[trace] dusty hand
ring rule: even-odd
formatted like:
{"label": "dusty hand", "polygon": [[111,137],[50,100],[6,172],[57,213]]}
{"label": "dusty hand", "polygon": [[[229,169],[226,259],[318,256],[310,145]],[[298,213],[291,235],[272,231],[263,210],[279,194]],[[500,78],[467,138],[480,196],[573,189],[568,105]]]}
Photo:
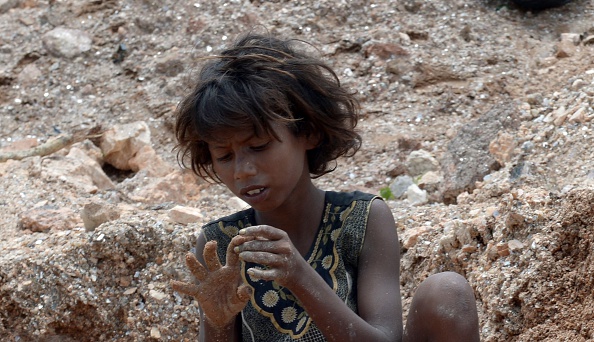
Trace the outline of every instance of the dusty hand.
{"label": "dusty hand", "polygon": [[199,285],[172,280],[171,285],[175,291],[195,297],[200,304],[204,316],[211,326],[222,328],[231,323],[235,317],[245,306],[250,296],[250,289],[244,284],[240,284],[241,280],[238,255],[233,249],[239,244],[251,239],[251,237],[236,237],[228,246],[225,267],[220,264],[216,250],[217,244],[214,240],[206,243],[203,253],[206,267],[199,262],[192,252],[186,254],[186,264],[199,283]]}
{"label": "dusty hand", "polygon": [[234,249],[239,254],[239,258],[247,262],[251,262],[267,266],[267,269],[251,268],[246,271],[253,277],[266,280],[275,280],[279,285],[286,286],[293,282],[293,278],[299,276],[300,268],[305,263],[304,259],[295,247],[288,236],[283,230],[271,226],[261,225],[245,228],[240,231],[240,236],[253,238],[239,245]]}

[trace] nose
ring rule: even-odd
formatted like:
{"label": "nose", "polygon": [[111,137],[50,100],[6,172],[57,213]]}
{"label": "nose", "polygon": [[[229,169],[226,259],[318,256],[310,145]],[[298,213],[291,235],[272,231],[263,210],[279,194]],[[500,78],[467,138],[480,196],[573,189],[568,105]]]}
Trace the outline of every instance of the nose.
{"label": "nose", "polygon": [[234,174],[235,179],[244,179],[256,175],[256,167],[253,161],[248,155],[238,155],[235,159],[235,163]]}

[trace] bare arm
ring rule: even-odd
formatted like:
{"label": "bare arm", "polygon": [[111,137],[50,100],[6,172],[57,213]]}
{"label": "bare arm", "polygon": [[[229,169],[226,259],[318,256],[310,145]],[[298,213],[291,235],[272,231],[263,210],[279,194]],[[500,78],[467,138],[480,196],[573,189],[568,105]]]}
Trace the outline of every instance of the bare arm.
{"label": "bare arm", "polygon": [[269,226],[259,226],[247,228],[247,234],[264,237],[269,241],[252,241],[241,246],[240,259],[267,265],[271,269],[251,271],[260,278],[270,280],[274,279],[281,285],[289,289],[298,299],[328,341],[402,341],[402,313],[399,280],[399,243],[393,218],[389,209],[383,201],[377,200],[372,203],[364,245],[359,259],[358,290],[358,304],[359,314],[352,311],[336,294],[310,265],[302,258],[283,231]]}
{"label": "bare arm", "polygon": [[249,288],[241,282],[238,254],[233,251],[236,243],[242,243],[251,239],[251,237],[237,237],[228,246],[225,266],[221,265],[220,261],[216,252],[217,244],[213,241],[207,242],[202,232],[197,240],[197,251],[204,251],[195,255],[189,252],[186,256],[186,262],[191,272],[198,280],[198,284],[192,284],[175,281],[172,282],[173,289],[178,292],[193,296],[200,303],[200,322],[201,326],[199,340],[203,342],[228,342],[240,340],[240,333],[241,321],[239,313],[249,300]]}

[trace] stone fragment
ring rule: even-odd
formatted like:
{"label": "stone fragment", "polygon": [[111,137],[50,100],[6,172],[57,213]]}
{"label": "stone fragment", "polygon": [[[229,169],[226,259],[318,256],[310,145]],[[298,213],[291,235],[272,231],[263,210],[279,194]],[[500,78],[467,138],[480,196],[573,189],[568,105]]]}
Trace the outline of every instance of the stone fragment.
{"label": "stone fragment", "polygon": [[500,133],[497,138],[491,141],[489,145],[489,152],[502,166],[511,160],[512,155],[515,147],[515,138],[513,135],[506,133]]}
{"label": "stone fragment", "polygon": [[167,53],[156,61],[155,70],[158,73],[163,74],[166,76],[173,77],[184,71],[184,65],[182,59],[177,51],[172,51]]}
{"label": "stone fragment", "polygon": [[443,180],[443,175],[436,171],[428,171],[419,179],[418,184],[419,188],[428,192],[434,192],[438,190],[440,185]]}
{"label": "stone fragment", "polygon": [[562,33],[561,36],[561,41],[566,41],[571,43],[576,46],[580,44],[581,39],[580,34],[574,33]]}
{"label": "stone fragment", "polygon": [[505,222],[505,225],[508,230],[512,231],[518,228],[521,228],[525,223],[525,217],[518,213],[512,212],[507,215]]}
{"label": "stone fragment", "polygon": [[71,208],[54,208],[46,206],[38,208],[24,211],[20,214],[19,225],[20,229],[27,229],[33,232],[45,232],[51,230],[67,230],[72,229],[81,223],[76,213]]}
{"label": "stone fragment", "polygon": [[390,185],[390,190],[395,199],[399,199],[403,197],[407,190],[409,186],[413,185],[413,181],[411,177],[407,175],[403,175],[396,177],[396,178]]}
{"label": "stone fragment", "polygon": [[580,107],[568,118],[568,122],[573,123],[584,123],[588,121],[588,117],[586,113],[586,108],[584,107]]}
{"label": "stone fragment", "polygon": [[157,339],[161,339],[161,335],[160,331],[158,327],[152,327],[150,331],[150,334],[151,338]]}
{"label": "stone fragment", "polygon": [[43,75],[39,68],[34,64],[32,63],[27,65],[22,69],[17,78],[18,82],[23,85],[32,85],[36,84]]}
{"label": "stone fragment", "polygon": [[510,252],[509,247],[507,243],[500,243],[496,245],[496,250],[498,255],[502,257],[511,255],[510,254]]}
{"label": "stone fragment", "polygon": [[406,193],[406,197],[408,201],[411,205],[419,205],[426,204],[428,201],[427,191],[425,190],[421,190],[416,184],[412,184],[407,188]]}
{"label": "stone fragment", "polygon": [[[91,179],[93,185],[97,186],[99,189],[103,190],[114,189],[115,186],[111,180],[103,170],[98,160],[100,156],[95,155],[94,158],[90,156],[86,152],[81,149],[77,147],[72,147],[67,155],[70,159],[80,161],[82,164],[82,168],[86,171],[86,175]],[[89,151],[91,154],[93,150]]]}
{"label": "stone fragment", "polygon": [[434,158],[432,154],[427,151],[423,150],[417,150],[411,152],[408,156],[406,160],[406,165],[410,173],[413,177],[422,175],[429,171],[436,171],[439,169],[439,165],[438,161]]}
{"label": "stone fragment", "polygon": [[203,216],[199,209],[190,207],[180,206],[179,205],[169,210],[168,215],[171,220],[177,223],[184,224],[194,223],[198,222],[202,220]]}
{"label": "stone fragment", "polygon": [[150,130],[147,124],[141,120],[137,122],[121,125],[117,125],[106,131],[102,136],[100,143],[100,147],[104,155],[104,160],[116,168],[122,170],[133,170],[130,161],[144,146],[150,146]]}
{"label": "stone fragment", "polygon": [[555,56],[558,58],[566,58],[571,57],[576,53],[577,49],[575,45],[570,41],[562,40],[556,44],[556,52]]}
{"label": "stone fragment", "polygon": [[85,226],[86,231],[92,231],[103,223],[115,220],[120,217],[120,213],[117,208],[110,204],[105,202],[94,199],[92,202],[85,204],[80,214]]}
{"label": "stone fragment", "polygon": [[577,91],[583,88],[584,87],[590,85],[585,80],[581,79],[577,79],[572,83],[571,88],[572,90]]}
{"label": "stone fragment", "polygon": [[42,177],[50,179],[57,179],[74,187],[88,193],[95,193],[99,190],[113,189],[115,186],[96,161],[74,146],[67,156],[50,158],[45,160],[41,172]]}
{"label": "stone fragment", "polygon": [[168,297],[168,295],[164,293],[153,289],[149,291],[149,295],[153,298],[159,301],[160,301]]}
{"label": "stone fragment", "polygon": [[524,248],[524,244],[520,241],[515,239],[511,239],[513,240],[508,241],[508,247],[511,252],[513,252],[521,250]]}
{"label": "stone fragment", "polygon": [[51,54],[57,57],[73,58],[81,54],[90,50],[92,46],[92,40],[90,36],[83,31],[59,27],[45,33],[42,39],[44,48]]}

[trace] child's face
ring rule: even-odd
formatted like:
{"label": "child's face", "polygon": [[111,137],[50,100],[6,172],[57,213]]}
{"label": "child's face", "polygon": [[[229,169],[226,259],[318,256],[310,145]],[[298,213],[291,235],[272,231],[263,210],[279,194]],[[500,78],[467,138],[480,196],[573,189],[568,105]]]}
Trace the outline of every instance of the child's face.
{"label": "child's face", "polygon": [[311,139],[296,136],[284,125],[276,124],[271,127],[280,140],[268,135],[258,136],[252,131],[223,130],[219,135],[220,139],[207,142],[212,157],[213,169],[222,182],[237,196],[259,211],[269,211],[279,208],[294,196],[299,189],[311,182],[306,155],[307,150],[315,147]]}

